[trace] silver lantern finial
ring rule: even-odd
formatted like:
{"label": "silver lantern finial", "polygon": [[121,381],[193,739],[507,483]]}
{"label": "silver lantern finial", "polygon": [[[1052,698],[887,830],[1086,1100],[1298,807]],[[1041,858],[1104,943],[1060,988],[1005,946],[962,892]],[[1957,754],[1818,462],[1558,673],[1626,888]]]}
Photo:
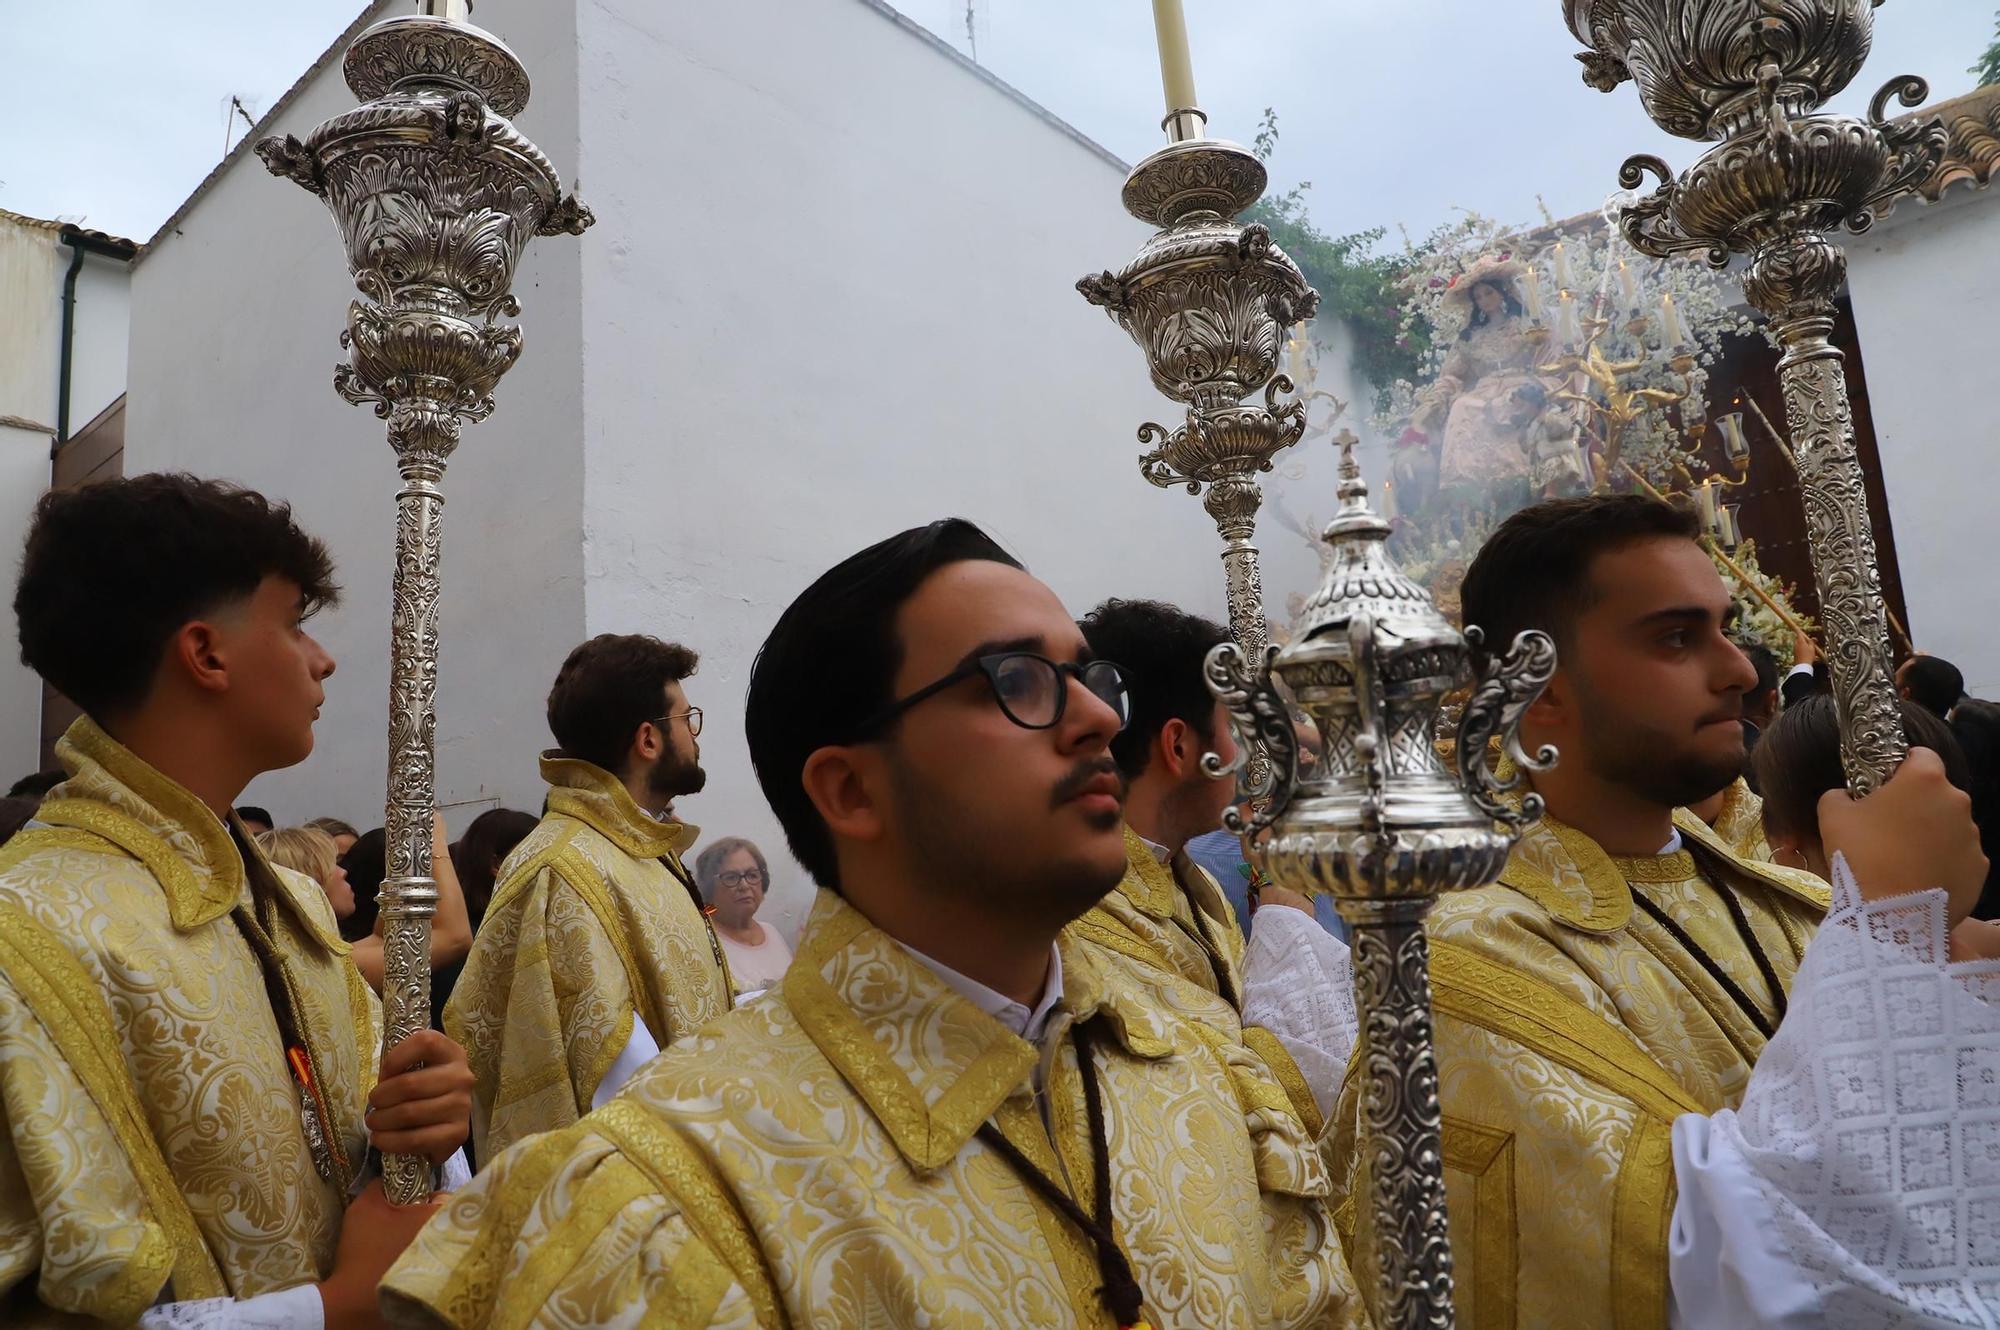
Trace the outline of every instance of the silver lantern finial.
{"label": "silver lantern finial", "polygon": [[[553,164],[510,123],[529,101],[525,67],[499,39],[463,21],[465,0],[426,0],[424,13],[391,17],[364,30],[345,54],[343,75],[363,105],[320,124],[306,139],[267,137],[255,146],[268,168],[322,197],[342,232],[359,299],[351,303],[340,341],[352,357],[335,368],[334,387],[348,402],[371,403],[386,427],[401,479],[392,602],[385,877],[380,893],[384,932],[384,1049],[430,1023],[429,931],[437,897],[432,858],[442,476],[465,423],[483,420],[496,408],[492,391],[520,354],[519,304],[510,293],[516,266],[530,237],[585,230],[594,219],[573,195],[565,195]],[[429,1195],[429,1165],[414,1155],[385,1160],[384,1187],[398,1205]]]}
{"label": "silver lantern finial", "polygon": [[[1489,883],[1499,874],[1521,826],[1540,814],[1533,794],[1512,807],[1493,771],[1491,746],[1510,753],[1524,769],[1545,769],[1557,756],[1546,746],[1531,757],[1520,749],[1518,722],[1556,669],[1555,645],[1543,632],[1522,632],[1506,656],[1487,663],[1463,712],[1458,734],[1459,772],[1447,767],[1433,739],[1445,697],[1471,680],[1477,629],[1461,634],[1437,610],[1429,593],[1397,568],[1386,547],[1391,525],[1370,508],[1349,432],[1343,432],[1338,513],[1324,532],[1333,553],[1327,573],[1295,623],[1291,645],[1250,656],[1231,643],[1218,646],[1206,660],[1210,687],[1227,706],[1238,739],[1265,741],[1275,756],[1268,805],[1231,826],[1261,836],[1256,857],[1273,882],[1295,891],[1331,895],[1352,928],[1361,1028],[1364,1139],[1369,1150],[1383,1326],[1397,1329],[1451,1325],[1451,1275],[1424,918],[1439,892]],[[1324,740],[1324,758],[1310,772],[1298,768],[1285,694],[1308,716]]]}

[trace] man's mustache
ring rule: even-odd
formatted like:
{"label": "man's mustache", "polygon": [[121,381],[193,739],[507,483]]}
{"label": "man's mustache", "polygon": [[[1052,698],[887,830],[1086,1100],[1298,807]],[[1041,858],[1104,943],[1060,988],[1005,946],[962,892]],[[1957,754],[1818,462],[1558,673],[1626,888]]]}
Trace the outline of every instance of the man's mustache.
{"label": "man's mustache", "polygon": [[1079,795],[1089,785],[1108,776],[1117,783],[1117,796],[1122,804],[1127,791],[1127,784],[1115,761],[1107,754],[1080,763],[1058,783],[1052,794],[1051,807],[1059,807]]}

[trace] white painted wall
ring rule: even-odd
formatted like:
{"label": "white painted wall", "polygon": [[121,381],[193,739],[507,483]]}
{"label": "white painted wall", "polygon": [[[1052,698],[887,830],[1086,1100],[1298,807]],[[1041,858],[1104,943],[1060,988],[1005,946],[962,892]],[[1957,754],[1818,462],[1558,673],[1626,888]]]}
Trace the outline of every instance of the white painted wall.
{"label": "white painted wall", "polygon": [[[72,353],[70,431],[74,435],[126,390],[130,325],[130,267],[124,262],[87,252],[77,280]],[[57,246],[65,268],[71,253],[67,245]],[[61,277],[57,277],[58,327]]]}
{"label": "white painted wall", "polygon": [[70,251],[58,245],[54,230],[22,224],[0,216],[0,413],[55,427],[56,417],[62,276]]}
{"label": "white painted wall", "polygon": [[[10,601],[32,510],[50,482],[49,435],[0,425],[0,576],[4,576]],[[20,662],[17,646],[11,635],[0,650],[0,779],[7,784],[39,768],[42,686],[39,677]]]}
{"label": "white painted wall", "polygon": [[1976,696],[2000,697],[2000,585],[1989,564],[1994,512],[1996,401],[1992,369],[2000,357],[2000,192],[1970,192],[1962,185],[1936,205],[1908,199],[1867,235],[1848,239],[1849,280],[1913,639],[1918,648],[1958,664]]}
{"label": "white painted wall", "polygon": [[586,590],[589,631],[652,631],[696,646],[705,661],[688,694],[707,711],[702,747],[710,786],[683,809],[708,835],[746,834],[765,848],[778,880],[766,916],[794,928],[810,895],[756,786],[742,737],[742,703],[752,656],[783,606],[826,567],[878,538],[953,513],[982,523],[1081,613],[1107,595],[1166,597],[1220,616],[1219,542],[1197,499],[1152,489],[1137,472],[1136,425],[1166,413],[1129,338],[1072,289],[1078,276],[1127,262],[1146,233],[1117,204],[1122,171],[957,62],[935,43],[860,0],[582,0],[584,181],[600,222],[585,246]]}
{"label": "white painted wall", "polygon": [[[259,780],[245,795],[288,822],[335,814],[364,827],[381,824],[386,748],[387,646],[396,473],[380,420],[334,395],[329,378],[352,289],[335,225],[319,200],[267,171],[247,151],[135,267],[127,473],[178,468],[231,479],[293,501],[301,523],[331,546],[348,595],[313,626],[338,659],[313,756],[298,768]],[[438,753],[440,790],[456,833],[476,810],[499,800],[534,812],[542,795],[535,764],[542,704],[554,665],[583,629],[580,445],[580,243],[567,237],[532,244],[515,280],[527,342],[522,360],[499,385],[497,414],[467,430],[447,476]],[[535,93],[519,124],[560,164],[576,162],[576,47],[570,6],[525,0],[481,0],[479,21],[502,33],[531,69]],[[333,60],[275,127],[298,136],[354,104]]]}

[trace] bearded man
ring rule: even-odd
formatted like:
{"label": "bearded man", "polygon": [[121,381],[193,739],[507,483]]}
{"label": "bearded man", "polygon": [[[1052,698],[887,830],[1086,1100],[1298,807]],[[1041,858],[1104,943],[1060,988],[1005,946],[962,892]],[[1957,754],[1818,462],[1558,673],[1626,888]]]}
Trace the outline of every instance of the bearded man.
{"label": "bearded man", "polygon": [[699,663],[695,651],[648,636],[605,634],[576,646],[558,672],[546,709],[558,748],[542,755],[541,770],[550,787],[543,820],[509,857],[445,1014],[446,1028],[467,1047],[476,1078],[474,1140],[481,1162],[526,1136],[568,1125],[607,1099],[660,1050],[729,1009],[731,987],[719,944],[682,858],[699,831],[670,817],[673,799],[700,791],[705,781],[698,744],[702,712],[688,703],[682,684]]}

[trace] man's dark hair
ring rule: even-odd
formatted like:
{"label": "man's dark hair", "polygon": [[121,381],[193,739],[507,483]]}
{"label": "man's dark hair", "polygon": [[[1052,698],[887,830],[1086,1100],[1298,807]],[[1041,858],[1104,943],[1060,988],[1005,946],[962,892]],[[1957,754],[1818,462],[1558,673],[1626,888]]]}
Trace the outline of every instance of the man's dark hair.
{"label": "man's dark hair", "polygon": [[1553,636],[1560,650],[1568,644],[1576,619],[1593,605],[1597,594],[1590,570],[1599,556],[1647,538],[1697,539],[1701,528],[1695,513],[1640,494],[1591,496],[1547,501],[1516,511],[1489,536],[1467,571],[1460,590],[1464,624],[1482,629],[1483,646],[1475,662],[1482,665],[1489,654],[1504,654],[1520,632],[1536,628]]}
{"label": "man's dark hair", "polygon": [[1756,674],[1756,682],[1745,698],[1746,705],[1754,700],[1776,692],[1779,688],[1781,680],[1776,655],[1770,648],[1760,643],[1751,643],[1740,648],[1752,665]]}
{"label": "man's dark hair", "polygon": [[67,772],[59,768],[40,771],[20,778],[7,791],[6,798],[30,798],[38,800],[67,778]]}
{"label": "man's dark hair", "polygon": [[1920,655],[1909,659],[1902,668],[1900,682],[1908,691],[1910,699],[1941,717],[1947,716],[1965,695],[1964,675],[1956,666],[1936,656]]}
{"label": "man's dark hair", "polygon": [[1215,622],[1160,601],[1108,599],[1078,622],[1096,658],[1117,662],[1126,675],[1132,713],[1126,727],[1111,741],[1110,752],[1127,778],[1137,778],[1148,766],[1153,740],[1170,719],[1179,719],[1193,727],[1203,742],[1212,742],[1215,696],[1206,686],[1202,666],[1211,648],[1229,639],[1228,631]]}
{"label": "man's dark hair", "polygon": [[238,819],[246,823],[256,823],[267,829],[275,829],[277,824],[268,810],[260,806],[246,805],[235,806],[234,811]]}
{"label": "man's dark hair", "polygon": [[575,647],[559,670],[547,700],[547,719],[552,734],[563,755],[588,762],[614,774],[621,774],[639,725],[662,718],[664,686],[691,677],[699,663],[693,649],[645,635],[602,634]]}
{"label": "man's dark hair", "polygon": [[226,483],[162,472],[47,493],[37,504],[24,550],[14,603],[22,661],[97,719],[144,703],[169,642],[183,625],[252,594],[265,577],[280,576],[300,586],[308,613],[337,600],[339,592],[326,546],[296,526],[289,506]]}
{"label": "man's dark hair", "polygon": [[[1847,785],[1840,752],[1840,734],[1836,705],[1831,695],[1815,694],[1786,709],[1756,747],[1752,760],[1764,802],[1763,817],[1768,834],[1792,836],[1804,834],[1818,840],[1818,802],[1823,795]],[[1908,743],[1933,750],[1939,755],[1951,784],[1977,798],[1974,783],[1964,752],[1944,720],[1920,706],[1905,700],[1900,707]]]}
{"label": "man's dark hair", "polygon": [[797,859],[817,883],[838,891],[840,882],[832,837],[804,789],[801,775],[806,761],[819,748],[853,741],[855,725],[893,702],[891,694],[904,651],[895,623],[900,608],[935,571],[958,562],[987,561],[1018,568],[1022,565],[973,523],[954,517],[902,532],[845,559],[813,582],[780,616],[753,663],[746,701],[746,737],[756,775]]}

